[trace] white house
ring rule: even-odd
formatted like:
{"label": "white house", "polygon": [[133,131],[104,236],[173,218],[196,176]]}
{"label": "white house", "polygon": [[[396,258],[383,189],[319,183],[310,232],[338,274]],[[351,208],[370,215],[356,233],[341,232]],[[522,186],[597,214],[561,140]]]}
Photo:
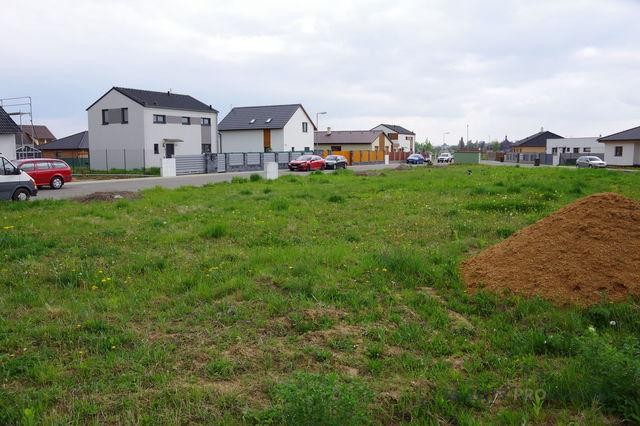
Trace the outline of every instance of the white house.
{"label": "white house", "polygon": [[621,166],[640,166],[640,126],[601,138],[600,137],[599,142],[603,143],[605,147],[605,160],[608,165]]}
{"label": "white house", "polygon": [[229,113],[219,124],[219,130],[221,137],[221,152],[260,152],[307,151],[313,149],[315,125],[301,104],[258,106],[244,107],[235,107]]}
{"label": "white house", "polygon": [[392,150],[392,142],[383,131],[332,131],[330,127],[325,131],[319,131],[315,132],[315,147],[318,149],[336,151],[357,151],[361,150],[374,151],[378,150],[388,152]]}
{"label": "white house", "polygon": [[381,130],[387,135],[394,145],[397,145],[397,150],[408,152],[414,152],[415,148],[415,133],[399,125],[381,124],[370,130]]}
{"label": "white house", "polygon": [[114,87],[87,108],[88,116],[90,167],[95,170],[103,170],[115,168],[129,168],[160,167],[162,158],[169,158],[175,155],[194,155],[209,152],[217,152],[217,111],[212,107],[190,96],[168,92],[159,92],[118,87]]}
{"label": "white house", "polygon": [[578,138],[547,139],[546,144],[546,154],[550,154],[553,155],[553,165],[559,165],[561,154],[570,154],[573,158],[577,155],[593,155],[600,154],[604,155],[605,149],[604,144],[598,142],[598,137],[580,137]]}
{"label": "white house", "polygon": [[17,139],[20,137],[21,131],[18,126],[4,109],[0,107],[0,154],[11,160],[16,159],[16,147]]}

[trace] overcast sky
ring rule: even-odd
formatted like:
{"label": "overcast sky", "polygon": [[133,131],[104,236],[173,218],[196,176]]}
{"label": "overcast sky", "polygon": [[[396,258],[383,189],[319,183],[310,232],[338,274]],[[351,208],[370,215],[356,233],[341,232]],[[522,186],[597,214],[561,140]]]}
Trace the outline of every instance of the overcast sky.
{"label": "overcast sky", "polygon": [[448,130],[447,142],[456,142],[470,125],[470,139],[520,139],[538,131],[542,127],[565,136],[597,136],[640,125],[640,0],[577,0],[495,1],[491,0],[291,1],[142,1],[27,1],[3,4],[0,19],[3,35],[0,39],[0,97],[32,96],[35,124],[47,124],[58,138],[87,128],[86,108],[113,85],[189,94],[221,111],[220,120],[232,106],[292,103],[302,103],[314,120],[316,111],[328,112],[320,120],[320,128],[368,130],[381,122],[399,124],[415,131],[420,142],[427,137],[438,145]]}

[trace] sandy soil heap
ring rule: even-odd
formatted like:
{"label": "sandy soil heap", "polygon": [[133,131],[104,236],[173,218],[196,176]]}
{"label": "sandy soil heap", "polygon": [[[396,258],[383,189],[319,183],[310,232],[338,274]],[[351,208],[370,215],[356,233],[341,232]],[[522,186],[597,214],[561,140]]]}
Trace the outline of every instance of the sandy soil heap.
{"label": "sandy soil heap", "polygon": [[614,193],[603,193],[593,195],[579,200],[511,236],[507,239],[464,262],[461,267],[461,273],[471,292],[484,288],[497,293],[506,291],[528,296],[538,295],[560,305],[568,304],[589,305],[596,303],[604,296],[609,300],[618,301],[640,294],[640,203]]}

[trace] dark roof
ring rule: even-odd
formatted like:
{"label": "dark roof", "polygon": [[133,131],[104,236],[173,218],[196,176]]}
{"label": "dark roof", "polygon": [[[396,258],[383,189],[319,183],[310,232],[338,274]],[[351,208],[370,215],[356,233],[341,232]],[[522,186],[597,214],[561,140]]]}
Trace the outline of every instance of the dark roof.
{"label": "dark roof", "polygon": [[84,131],[82,132],[65,137],[38,146],[38,149],[43,150],[68,150],[89,149],[89,142],[88,131]]}
{"label": "dark roof", "polygon": [[521,147],[546,147],[546,143],[547,139],[563,139],[563,137],[549,131],[542,131],[516,142],[514,146]]}
{"label": "dark roof", "polygon": [[380,126],[384,126],[390,129],[399,134],[415,135],[415,133],[403,127],[398,125],[382,124]]}
{"label": "dark roof", "polygon": [[53,140],[56,139],[52,133],[46,126],[42,125],[21,125],[20,127],[23,132],[28,135],[35,139],[49,139]]}
{"label": "dark roof", "polygon": [[219,124],[217,128],[221,131],[236,130],[282,129],[287,123],[298,109],[301,108],[309,120],[315,130],[315,125],[301,104],[290,104],[286,105],[278,105],[238,107],[233,108]]}
{"label": "dark roof", "polygon": [[169,92],[160,92],[136,89],[117,87],[113,87],[87,108],[87,110],[91,108],[112,90],[115,90],[137,103],[145,107],[154,108],[160,108],[182,110],[208,112],[219,112],[210,105],[207,105],[191,96]]}
{"label": "dark roof", "polygon": [[335,145],[346,144],[372,144],[377,140],[380,134],[384,134],[385,133],[379,130],[377,131],[372,130],[368,131],[332,131],[329,133],[325,131],[318,131],[314,133],[314,144],[331,144]]}
{"label": "dark roof", "polygon": [[18,134],[22,133],[19,127],[7,113],[4,109],[0,107],[0,134]]}
{"label": "dark roof", "polygon": [[620,132],[607,136],[599,138],[597,142],[604,142],[627,141],[636,141],[640,140],[640,126]]}

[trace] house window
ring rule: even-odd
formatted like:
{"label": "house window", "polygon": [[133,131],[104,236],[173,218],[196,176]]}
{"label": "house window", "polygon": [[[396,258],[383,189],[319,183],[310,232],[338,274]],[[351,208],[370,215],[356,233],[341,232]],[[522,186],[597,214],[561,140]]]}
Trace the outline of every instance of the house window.
{"label": "house window", "polygon": [[212,119],[203,117],[200,121],[202,126],[211,126],[211,120]]}
{"label": "house window", "polygon": [[123,124],[127,124],[128,122],[128,108],[121,108],[121,123]]}
{"label": "house window", "polygon": [[578,154],[580,151],[580,149],[576,147],[577,148],[573,148],[573,153]]}
{"label": "house window", "polygon": [[552,150],[552,155],[557,155],[558,153],[558,149],[557,147],[553,147]]}
{"label": "house window", "polygon": [[342,151],[342,146],[340,145],[332,145],[331,147],[331,151]]}
{"label": "house window", "polygon": [[308,131],[308,123],[306,122],[302,122],[302,131],[303,133],[307,133]]}
{"label": "house window", "polygon": [[201,145],[202,149],[202,153],[205,154],[210,154],[212,152],[211,149],[211,144],[203,144]]}
{"label": "house window", "polygon": [[614,156],[617,157],[622,157],[623,155],[623,146],[616,146],[615,149]]}
{"label": "house window", "polygon": [[154,114],[153,117],[153,123],[160,124],[166,124],[166,115],[160,115]]}
{"label": "house window", "polygon": [[591,148],[589,147],[584,147],[583,150],[584,153],[589,153],[591,152]]}
{"label": "house window", "polygon": [[184,125],[190,125],[191,123],[191,118],[189,117],[181,117],[181,123]]}
{"label": "house window", "polygon": [[159,144],[157,143],[156,142],[153,146],[154,154],[159,154]]}
{"label": "house window", "polygon": [[102,112],[102,124],[104,125],[108,125],[109,123],[108,117],[109,111],[108,109],[103,109]]}

